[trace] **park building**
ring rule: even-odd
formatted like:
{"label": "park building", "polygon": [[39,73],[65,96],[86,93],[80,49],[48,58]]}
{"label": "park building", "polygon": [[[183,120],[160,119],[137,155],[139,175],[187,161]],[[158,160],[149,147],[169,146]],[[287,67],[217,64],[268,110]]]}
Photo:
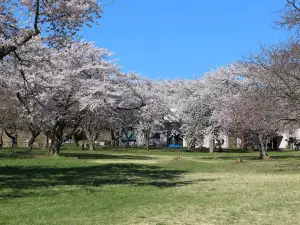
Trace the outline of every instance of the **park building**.
{"label": "park building", "polygon": [[[169,128],[164,130],[160,130],[149,136],[149,146],[154,147],[166,147],[171,145],[174,146],[188,147],[188,143],[180,133],[175,134],[170,132]],[[220,148],[224,149],[233,148],[244,148],[245,146],[242,139],[225,134],[220,134],[218,139],[211,139],[208,135],[204,137],[203,144],[200,146],[194,146],[197,148],[209,148],[213,144],[215,148]],[[290,149],[298,148],[297,140],[300,140],[300,129],[289,129],[287,130],[271,140],[268,147],[270,149],[281,149],[292,148]],[[143,132],[132,129],[132,130],[125,132],[121,130],[120,131],[122,135],[116,142],[115,146],[134,146],[141,147],[145,145],[145,141]],[[110,130],[104,130],[100,132],[95,144],[98,146],[104,146],[112,143],[113,136]],[[27,147],[30,137],[30,133],[23,131],[18,131],[16,143],[17,147]],[[43,148],[52,142],[42,132],[36,139],[33,147],[38,148]],[[9,138],[3,131],[2,133],[3,147],[11,147],[13,143],[11,138]],[[64,145],[75,145],[74,140],[70,139],[65,140]],[[80,145],[87,142],[83,138],[79,140]],[[175,127],[179,125],[175,124],[169,123],[165,126],[171,126]]]}

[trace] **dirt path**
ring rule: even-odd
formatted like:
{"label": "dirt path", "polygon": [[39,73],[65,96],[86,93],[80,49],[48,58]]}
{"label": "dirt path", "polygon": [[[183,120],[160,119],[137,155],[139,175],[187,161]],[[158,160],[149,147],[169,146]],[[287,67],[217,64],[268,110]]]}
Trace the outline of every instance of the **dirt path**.
{"label": "dirt path", "polygon": [[[104,159],[90,160],[90,162],[93,162],[105,164],[122,164],[126,163],[131,164],[152,164],[167,163],[176,159],[174,158],[179,156],[172,156],[152,155],[147,155],[145,156],[150,158],[148,159]],[[192,157],[186,157],[182,156],[181,160],[187,160],[195,162],[204,163],[215,163],[215,160],[196,159]],[[133,155],[138,157],[140,155]],[[130,154],[125,154],[127,155],[129,156]],[[126,155],[124,154],[122,154],[122,155]]]}
{"label": "dirt path", "polygon": [[[90,160],[90,162],[93,162],[107,164],[113,164],[118,163],[122,164],[126,163],[131,164],[151,164],[166,163],[172,160],[173,160],[174,157],[172,156],[162,156],[152,155],[148,155],[146,156],[150,158],[148,159],[104,159]],[[137,155],[136,155],[134,156],[139,156]],[[122,155],[124,155],[123,153]]]}

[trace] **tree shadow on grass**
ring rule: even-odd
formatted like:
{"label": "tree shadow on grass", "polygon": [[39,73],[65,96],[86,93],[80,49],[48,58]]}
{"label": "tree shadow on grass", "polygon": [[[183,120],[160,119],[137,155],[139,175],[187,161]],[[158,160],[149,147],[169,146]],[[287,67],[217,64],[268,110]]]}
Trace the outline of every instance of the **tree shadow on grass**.
{"label": "tree shadow on grass", "polygon": [[[237,160],[239,158],[245,160],[262,160],[258,155],[256,156],[250,156],[244,155],[246,156],[240,155],[236,156],[222,156],[208,157],[204,159],[206,159],[217,160],[215,159],[228,160]],[[276,160],[277,159],[295,159],[299,160],[300,158],[300,156],[294,155],[278,155],[272,156],[274,155],[269,155],[270,159]]]}
{"label": "tree shadow on grass", "polygon": [[48,168],[37,166],[26,167],[18,166],[12,166],[0,167],[1,174],[0,179],[0,188],[8,188],[12,191],[8,193],[0,193],[0,198],[7,198],[22,197],[26,196],[26,192],[29,195],[34,195],[35,190],[39,190],[46,188],[68,186],[81,186],[84,188],[89,188],[98,187],[106,185],[132,185],[137,186],[146,185],[158,187],[173,187],[191,184],[194,182],[192,181],[180,181],[179,178],[183,175],[185,171],[163,169],[159,167],[155,166],[132,164],[106,164],[107,165],[65,168]]}
{"label": "tree shadow on grass", "polygon": [[138,160],[148,160],[157,159],[154,157],[142,156],[125,154],[125,155],[104,154],[100,153],[84,153],[78,152],[80,153],[61,153],[60,156],[71,157],[75,157],[79,159],[119,159]]}
{"label": "tree shadow on grass", "polygon": [[177,181],[174,183],[175,182],[165,181],[151,181],[153,182],[138,184],[141,185],[152,185],[158,187],[168,187],[179,186],[183,186],[193,184],[197,182],[208,182],[218,180],[215,178],[213,179],[200,179],[189,181]]}
{"label": "tree shadow on grass", "polygon": [[46,151],[45,150],[42,154],[40,150],[39,153],[39,154],[34,153],[30,153],[27,151],[23,149],[1,149],[0,152],[0,158],[4,159],[6,158],[10,159],[14,158],[18,159],[33,158],[41,155],[46,153]]}
{"label": "tree shadow on grass", "polygon": [[259,160],[259,156],[250,156],[244,155],[246,156],[241,155],[233,156],[229,156],[223,155],[225,156],[219,156],[203,157],[198,158],[196,159],[203,160],[235,160],[239,159],[248,160]]}
{"label": "tree shadow on grass", "polygon": [[[151,160],[156,159],[156,157],[140,156],[136,155],[124,154],[125,155],[119,154],[118,155],[112,154],[106,154],[94,152],[79,152],[81,151],[74,153],[62,152],[61,151],[60,156],[73,158],[82,159],[122,159],[127,160],[125,159],[132,160]],[[46,156],[46,151],[42,151],[29,153],[28,151],[24,150],[16,150],[14,151],[4,152],[0,152],[0,158],[7,158],[12,159],[14,158],[19,159],[34,158]]]}
{"label": "tree shadow on grass", "polygon": [[295,159],[299,160],[300,158],[300,156],[294,155],[280,155],[272,156],[273,155],[269,156],[272,158],[270,159]]}
{"label": "tree shadow on grass", "polygon": [[237,160],[239,158],[245,160],[260,160],[259,156],[246,156],[241,155],[237,156],[218,156],[210,158],[210,159],[214,159],[215,161],[215,159],[228,160]]}

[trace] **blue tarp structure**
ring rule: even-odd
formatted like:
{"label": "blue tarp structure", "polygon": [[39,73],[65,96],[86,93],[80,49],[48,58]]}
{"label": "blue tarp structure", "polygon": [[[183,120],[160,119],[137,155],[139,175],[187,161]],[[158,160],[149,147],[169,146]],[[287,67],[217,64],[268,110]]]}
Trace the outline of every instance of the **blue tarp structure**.
{"label": "blue tarp structure", "polygon": [[168,147],[173,148],[182,148],[182,146],[181,145],[169,144]]}

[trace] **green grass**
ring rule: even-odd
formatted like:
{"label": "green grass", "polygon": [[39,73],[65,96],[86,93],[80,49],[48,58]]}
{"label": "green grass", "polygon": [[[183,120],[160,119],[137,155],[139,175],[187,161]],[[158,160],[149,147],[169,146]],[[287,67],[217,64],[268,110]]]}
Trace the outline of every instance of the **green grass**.
{"label": "green grass", "polygon": [[[101,224],[152,224],[156,225],[187,224],[300,224],[300,152],[289,151],[279,152],[270,152],[271,160],[263,161],[257,159],[258,152],[244,153],[235,152],[213,153],[191,153],[176,151],[152,149],[153,150],[115,148],[92,152],[67,149],[63,149],[60,156],[55,157],[44,155],[44,150],[36,150],[31,155],[22,149],[0,149],[0,224]],[[175,160],[174,156],[182,156],[182,160]],[[238,158],[243,159],[243,163],[235,163]]]}

